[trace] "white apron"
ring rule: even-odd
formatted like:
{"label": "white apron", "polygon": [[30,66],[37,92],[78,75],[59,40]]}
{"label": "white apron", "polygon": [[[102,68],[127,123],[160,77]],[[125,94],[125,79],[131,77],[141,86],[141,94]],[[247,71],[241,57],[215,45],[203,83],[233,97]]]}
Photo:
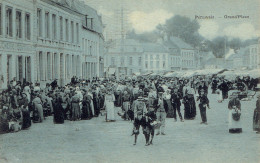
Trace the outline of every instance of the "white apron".
{"label": "white apron", "polygon": [[239,120],[237,121],[236,121],[232,118],[232,114],[234,111],[234,109],[230,109],[232,110],[229,110],[229,118],[228,116],[229,123],[228,128],[231,129],[235,129],[242,128],[241,120],[242,114],[241,115]]}

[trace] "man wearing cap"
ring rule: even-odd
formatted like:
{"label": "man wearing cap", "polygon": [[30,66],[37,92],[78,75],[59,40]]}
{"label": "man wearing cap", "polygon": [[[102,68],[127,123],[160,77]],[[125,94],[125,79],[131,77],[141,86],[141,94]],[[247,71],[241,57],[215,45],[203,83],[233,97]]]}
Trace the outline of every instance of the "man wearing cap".
{"label": "man wearing cap", "polygon": [[143,124],[143,118],[144,116],[147,112],[146,104],[145,103],[142,96],[140,94],[138,98],[135,102],[134,109],[134,124],[133,135],[135,135],[134,145],[136,145],[138,134],[139,136],[139,130],[140,126]]}
{"label": "man wearing cap", "polygon": [[156,107],[156,113],[157,121],[160,121],[161,122],[161,126],[157,129],[157,131],[156,135],[159,135],[161,133],[163,135],[165,135],[165,122],[167,110],[165,109],[167,109],[164,104],[164,102],[162,96],[163,92],[158,92],[158,97],[155,101]]}

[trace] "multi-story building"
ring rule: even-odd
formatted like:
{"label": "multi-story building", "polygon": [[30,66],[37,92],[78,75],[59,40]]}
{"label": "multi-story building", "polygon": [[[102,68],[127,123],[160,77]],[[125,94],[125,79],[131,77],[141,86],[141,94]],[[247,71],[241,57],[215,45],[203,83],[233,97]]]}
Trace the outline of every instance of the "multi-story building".
{"label": "multi-story building", "polygon": [[94,9],[77,0],[4,0],[0,2],[0,80],[0,88],[6,88],[7,82],[13,79],[24,81],[46,83],[58,78],[58,84],[63,85],[69,82],[72,76],[76,76],[80,78],[90,78],[96,76],[102,76],[103,72],[103,53],[104,41],[102,33],[103,29],[101,18]]}
{"label": "multi-story building", "polygon": [[132,75],[132,74],[137,72],[141,72],[142,70],[143,56],[142,58],[143,51],[142,44],[139,42],[135,40],[131,39],[118,39],[120,40],[115,40],[109,43],[106,53],[105,58],[105,62],[106,76],[110,76],[114,74],[118,78]]}
{"label": "multi-story building", "polygon": [[[143,43],[142,46],[143,50],[142,59],[143,57],[143,62],[141,61],[138,62],[142,63],[142,71],[140,72],[161,72],[170,70],[168,64],[169,58],[169,54],[167,50],[164,46],[160,44],[150,43]],[[139,58],[138,60],[140,60]]]}
{"label": "multi-story building", "polygon": [[195,69],[196,67],[195,59],[196,49],[191,46],[180,39],[181,38],[175,37],[170,37],[170,41],[174,44],[176,48],[173,50],[177,50],[175,52],[175,54],[180,55],[181,60],[180,65],[180,66],[182,70]]}
{"label": "multi-story building", "polygon": [[195,69],[197,64],[196,63],[195,55],[198,55],[197,50],[177,37],[167,37],[167,39],[164,39],[162,42],[163,45],[168,49],[169,53],[169,58],[170,62],[169,65],[171,70],[182,70]]}
{"label": "multi-story building", "polygon": [[35,53],[34,22],[35,17],[34,10],[34,5],[33,0],[4,0],[0,2],[0,89],[6,88],[8,81],[13,80],[13,79],[23,81],[24,79],[28,81],[33,81],[35,77],[34,69],[35,65],[34,58]]}
{"label": "multi-story building", "polygon": [[83,73],[82,71],[83,78],[102,77],[103,77],[104,69],[104,38],[102,34],[103,32],[103,26],[101,18],[94,9],[90,8],[91,7],[84,5],[86,6],[81,6],[80,12],[81,11],[85,16],[82,25],[82,46],[83,54],[82,63],[83,61],[82,68]]}
{"label": "multi-story building", "polygon": [[250,45],[249,48],[249,68],[254,69],[259,68],[260,66],[260,55],[259,57],[260,53],[259,46],[259,40],[258,43]]}

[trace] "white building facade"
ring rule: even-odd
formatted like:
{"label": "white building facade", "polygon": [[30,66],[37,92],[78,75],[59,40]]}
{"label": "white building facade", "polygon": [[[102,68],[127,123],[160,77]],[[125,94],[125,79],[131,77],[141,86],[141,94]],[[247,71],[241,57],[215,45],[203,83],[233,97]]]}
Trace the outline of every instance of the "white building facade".
{"label": "white building facade", "polygon": [[[82,78],[98,77],[103,74],[103,61],[102,61],[104,42],[102,35],[103,28],[101,19],[93,9],[91,13],[84,13],[88,6],[77,0],[2,0],[0,4],[1,13],[0,36],[0,89],[7,88],[7,82],[14,79],[22,81],[46,83],[58,79],[59,86],[70,82],[71,77],[75,76]],[[87,51],[91,51],[95,59],[86,58]],[[90,20],[91,28],[84,28],[86,20]],[[93,63],[93,66],[84,66],[89,62]],[[85,40],[90,41],[90,45],[84,44]]]}
{"label": "white building facade", "polygon": [[34,35],[33,21],[35,17],[34,13],[33,0],[22,1],[20,0],[5,0],[0,2],[0,63],[0,89],[6,88],[8,82],[14,79],[22,81],[25,80],[29,81],[33,81],[35,77],[34,69],[35,63],[33,62],[35,53]]}

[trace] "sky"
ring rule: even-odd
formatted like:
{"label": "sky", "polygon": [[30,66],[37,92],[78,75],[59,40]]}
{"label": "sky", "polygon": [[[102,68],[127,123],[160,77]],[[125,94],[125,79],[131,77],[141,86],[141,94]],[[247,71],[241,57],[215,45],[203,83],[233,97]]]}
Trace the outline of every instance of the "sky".
{"label": "sky", "polygon": [[[86,4],[96,9],[102,16],[103,22],[106,26],[106,32],[111,34],[114,33],[120,34],[120,9],[124,7],[124,26],[123,30],[126,31],[134,29],[138,33],[149,32],[155,29],[158,24],[164,24],[166,20],[175,15],[180,15],[188,17],[192,20],[194,20],[196,16],[214,16],[214,19],[197,19],[200,25],[199,33],[204,37],[210,40],[218,36],[227,36],[231,38],[237,37],[243,40],[249,39],[253,37],[260,36],[260,0],[85,0]],[[224,18],[225,15],[232,16],[238,15],[249,16],[249,18],[229,19]]]}

